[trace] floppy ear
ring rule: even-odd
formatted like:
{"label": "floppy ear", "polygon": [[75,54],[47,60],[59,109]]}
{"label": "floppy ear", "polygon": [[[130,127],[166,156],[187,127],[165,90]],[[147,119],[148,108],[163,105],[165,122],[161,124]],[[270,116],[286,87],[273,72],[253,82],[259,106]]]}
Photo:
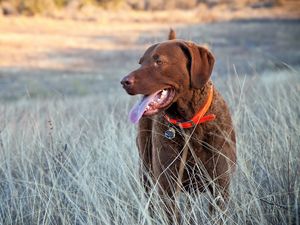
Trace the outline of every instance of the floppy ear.
{"label": "floppy ear", "polygon": [[190,72],[191,86],[195,88],[200,88],[204,86],[209,79],[211,75],[213,68],[215,60],[214,56],[213,55],[209,50],[204,47],[199,46],[193,43],[186,43],[190,58]]}
{"label": "floppy ear", "polygon": [[175,31],[171,28],[169,34],[168,39],[171,40],[176,39],[176,35]]}

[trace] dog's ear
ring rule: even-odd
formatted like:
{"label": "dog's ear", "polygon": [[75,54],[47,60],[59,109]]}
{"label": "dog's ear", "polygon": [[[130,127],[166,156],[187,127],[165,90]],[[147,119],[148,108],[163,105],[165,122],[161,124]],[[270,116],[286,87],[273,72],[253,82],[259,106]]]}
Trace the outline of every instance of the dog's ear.
{"label": "dog's ear", "polygon": [[209,79],[212,73],[213,68],[215,60],[214,56],[213,55],[207,48],[199,46],[191,42],[186,42],[189,58],[189,67],[191,83],[191,86],[195,88],[200,88],[204,86]]}
{"label": "dog's ear", "polygon": [[175,31],[171,28],[169,34],[168,39],[171,40],[176,39],[176,35]]}

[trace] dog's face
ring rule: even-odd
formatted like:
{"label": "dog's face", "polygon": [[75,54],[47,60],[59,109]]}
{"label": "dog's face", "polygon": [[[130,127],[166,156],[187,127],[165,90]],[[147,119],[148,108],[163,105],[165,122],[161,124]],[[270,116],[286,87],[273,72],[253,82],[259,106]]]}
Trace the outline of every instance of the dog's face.
{"label": "dog's face", "polygon": [[166,109],[179,98],[186,94],[189,91],[194,88],[201,88],[209,80],[214,64],[214,57],[208,50],[193,43],[180,40],[172,40],[156,44],[149,47],[139,61],[140,67],[125,77],[121,82],[128,94],[133,95],[140,94],[144,95],[142,101],[135,105],[130,114],[130,118],[132,122],[136,122],[143,116],[148,116],[153,115],[161,111]]}

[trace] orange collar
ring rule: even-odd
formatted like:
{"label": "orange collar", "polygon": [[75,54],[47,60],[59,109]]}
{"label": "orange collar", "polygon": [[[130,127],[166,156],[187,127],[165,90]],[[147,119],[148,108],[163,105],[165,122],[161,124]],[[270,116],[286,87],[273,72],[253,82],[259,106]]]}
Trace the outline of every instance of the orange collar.
{"label": "orange collar", "polygon": [[183,122],[180,120],[173,119],[168,116],[165,113],[164,117],[168,122],[181,128],[190,128],[195,126],[195,125],[210,121],[214,120],[216,118],[215,114],[211,114],[204,116],[208,110],[211,105],[213,97],[213,87],[211,86],[207,100],[204,105],[195,116],[191,119],[187,121]]}

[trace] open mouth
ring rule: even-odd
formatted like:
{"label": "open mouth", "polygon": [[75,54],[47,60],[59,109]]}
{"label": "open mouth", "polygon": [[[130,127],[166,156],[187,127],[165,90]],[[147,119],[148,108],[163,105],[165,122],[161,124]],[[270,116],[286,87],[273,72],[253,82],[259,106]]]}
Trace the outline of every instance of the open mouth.
{"label": "open mouth", "polygon": [[153,115],[157,113],[162,109],[167,107],[171,103],[175,96],[175,90],[172,88],[164,88],[166,89],[160,90],[150,95],[145,96],[138,102],[134,105],[129,114],[129,118],[131,122],[136,123],[139,121],[142,116],[148,116]]}

